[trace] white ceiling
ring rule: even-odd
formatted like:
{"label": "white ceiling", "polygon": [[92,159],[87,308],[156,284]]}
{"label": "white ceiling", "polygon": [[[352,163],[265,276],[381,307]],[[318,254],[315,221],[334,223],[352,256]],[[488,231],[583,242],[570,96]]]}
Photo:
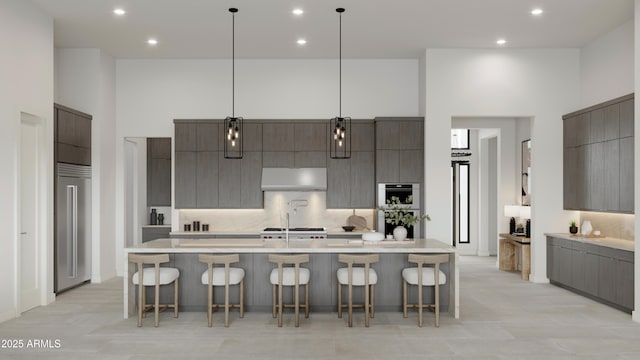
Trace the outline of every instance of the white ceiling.
{"label": "white ceiling", "polygon": [[[236,18],[236,58],[333,58],[338,56],[338,17],[335,7],[346,7],[343,17],[343,58],[416,58],[427,48],[493,48],[498,37],[507,38],[507,48],[577,48],[633,18],[633,0],[352,0],[61,0],[32,0],[55,18],[55,47],[98,47],[118,58],[231,58],[231,17],[228,7],[240,8]],[[112,12],[116,5],[124,8],[128,13],[119,19]],[[546,11],[539,17],[531,16],[530,11],[537,5]],[[155,47],[148,46],[145,40],[155,36],[160,43]],[[294,7],[304,8],[304,15],[296,17],[291,12]],[[309,42],[303,48],[294,42],[302,36]]]}

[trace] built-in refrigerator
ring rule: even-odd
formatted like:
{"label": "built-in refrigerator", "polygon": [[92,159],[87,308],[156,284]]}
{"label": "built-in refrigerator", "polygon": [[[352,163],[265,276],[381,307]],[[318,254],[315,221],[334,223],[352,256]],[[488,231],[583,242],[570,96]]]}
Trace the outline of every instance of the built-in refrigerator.
{"label": "built-in refrigerator", "polygon": [[58,162],[57,167],[56,192],[56,209],[55,264],[55,273],[54,292],[58,293],[72,288],[90,280],[91,276],[91,166],[77,165]]}

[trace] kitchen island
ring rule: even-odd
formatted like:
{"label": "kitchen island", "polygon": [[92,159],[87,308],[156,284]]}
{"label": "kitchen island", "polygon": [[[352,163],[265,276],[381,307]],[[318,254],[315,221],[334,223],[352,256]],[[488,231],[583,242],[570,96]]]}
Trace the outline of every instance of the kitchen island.
{"label": "kitchen island", "polygon": [[[454,248],[442,242],[431,239],[419,239],[399,242],[395,241],[370,242],[353,239],[326,239],[286,241],[281,239],[265,240],[254,238],[235,238],[183,239],[156,239],[124,250],[126,260],[129,253],[146,254],[169,253],[171,261],[163,266],[177,267],[181,271],[179,293],[180,311],[206,311],[206,287],[200,283],[201,274],[206,270],[206,264],[198,262],[198,253],[240,253],[240,262],[234,265],[245,269],[245,310],[251,311],[271,312],[271,286],[269,282],[269,273],[275,266],[267,260],[268,254],[277,253],[289,254],[310,253],[310,262],[303,265],[311,271],[310,288],[311,310],[324,312],[337,311],[337,268],[345,266],[337,261],[338,253],[365,254],[380,254],[380,261],[372,266],[378,272],[378,283],[376,289],[376,311],[402,311],[402,283],[401,272],[404,267],[416,266],[407,262],[407,253],[432,254],[450,253],[449,263],[441,265],[441,270],[447,274],[447,283],[441,286],[441,311],[459,318],[459,289],[458,256]],[[124,297],[124,318],[135,314],[135,292],[131,279],[136,268],[125,260]],[[173,289],[161,289],[161,302],[170,302]],[[424,287],[425,299],[432,298],[433,287]],[[417,287],[410,287],[410,299],[416,298]],[[361,293],[357,286],[354,290],[354,299],[360,299]],[[285,289],[285,299],[291,298],[291,289]],[[232,290],[231,301],[237,301],[237,292]],[[221,296],[223,288],[216,287],[216,296]]]}

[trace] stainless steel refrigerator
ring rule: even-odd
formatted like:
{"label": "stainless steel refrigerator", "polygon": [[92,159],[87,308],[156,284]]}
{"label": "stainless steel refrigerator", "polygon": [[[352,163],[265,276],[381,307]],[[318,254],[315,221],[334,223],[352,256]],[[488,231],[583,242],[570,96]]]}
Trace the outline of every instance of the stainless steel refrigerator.
{"label": "stainless steel refrigerator", "polygon": [[56,226],[55,249],[55,278],[54,291],[58,293],[84,283],[91,279],[91,166],[76,165],[63,163],[57,163],[56,199]]}

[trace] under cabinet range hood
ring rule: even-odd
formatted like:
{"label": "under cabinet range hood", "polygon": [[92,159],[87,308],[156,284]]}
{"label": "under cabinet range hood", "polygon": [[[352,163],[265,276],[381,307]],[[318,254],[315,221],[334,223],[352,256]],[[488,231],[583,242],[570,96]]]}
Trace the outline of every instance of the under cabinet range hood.
{"label": "under cabinet range hood", "polygon": [[327,168],[262,168],[262,182],[261,189],[264,191],[326,191],[327,187]]}

